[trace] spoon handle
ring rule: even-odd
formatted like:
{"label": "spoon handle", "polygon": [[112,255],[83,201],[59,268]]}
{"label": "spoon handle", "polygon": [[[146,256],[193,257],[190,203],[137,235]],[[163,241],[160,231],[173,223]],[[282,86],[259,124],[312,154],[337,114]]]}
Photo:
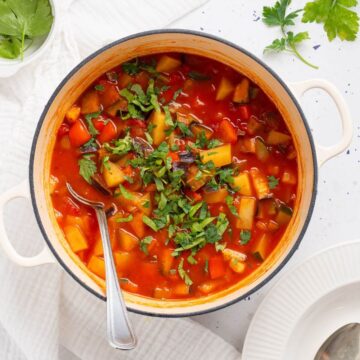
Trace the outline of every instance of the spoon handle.
{"label": "spoon handle", "polygon": [[106,215],[103,209],[95,208],[99,225],[102,241],[104,253],[106,276],[107,313],[107,326],[108,340],[111,346],[118,349],[127,350],[135,348],[136,344],[136,339],[128,318],[126,307],[119,284],[111,247],[110,239],[107,224]]}

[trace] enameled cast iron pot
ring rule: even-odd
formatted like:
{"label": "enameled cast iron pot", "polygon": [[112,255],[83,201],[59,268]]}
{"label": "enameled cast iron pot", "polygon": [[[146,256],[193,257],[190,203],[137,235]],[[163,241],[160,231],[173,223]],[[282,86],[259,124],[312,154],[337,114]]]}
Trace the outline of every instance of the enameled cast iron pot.
{"label": "enameled cast iron pot", "polygon": [[[323,80],[312,80],[287,85],[270,69],[258,59],[247,51],[229,42],[202,33],[180,30],[162,30],[137,34],[107,45],[84,60],[68,74],[57,88],[47,104],[39,121],[34,137],[29,167],[29,180],[4,193],[0,198],[0,212],[6,203],[13,198],[21,197],[30,198],[40,228],[46,242],[45,246],[41,253],[34,257],[24,257],[18,254],[9,241],[4,229],[3,218],[0,219],[0,244],[9,258],[19,265],[28,267],[57,262],[82,286],[98,297],[104,299],[103,283],[94,277],[71,251],[55,218],[50,196],[49,183],[51,157],[56,138],[57,130],[63,120],[66,111],[86,88],[103,73],[118,65],[135,57],[164,52],[180,52],[200,55],[215,59],[241,72],[261,87],[277,106],[282,114],[293,136],[298,158],[298,194],[292,219],[284,235],[276,249],[260,268],[244,280],[228,289],[207,297],[191,300],[160,300],[146,298],[125,292],[125,299],[129,310],[144,314],[169,317],[186,316],[208,312],[227,306],[248,296],[270,280],[285,264],[297,248],[307,228],[313,209],[316,195],[318,167],[332,157],[345,150],[351,141],[352,133],[352,124],[350,114],[342,97],[333,85]],[[337,106],[342,123],[342,136],[339,143],[330,147],[315,145],[306,120],[297,99],[306,91],[312,88],[321,88],[331,96]]]}

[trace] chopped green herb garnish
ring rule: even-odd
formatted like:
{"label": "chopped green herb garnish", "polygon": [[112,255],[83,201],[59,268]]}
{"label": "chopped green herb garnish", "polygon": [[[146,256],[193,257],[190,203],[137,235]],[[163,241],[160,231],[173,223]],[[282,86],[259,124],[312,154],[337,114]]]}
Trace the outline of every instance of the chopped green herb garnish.
{"label": "chopped green herb garnish", "polygon": [[148,247],[151,243],[153,241],[153,237],[151,236],[146,236],[145,238],[141,239],[139,244],[140,248],[140,250],[144,252],[147,256],[148,254]]}
{"label": "chopped green herb garnish", "polygon": [[133,220],[133,216],[131,213],[129,216],[125,217],[119,217],[115,219],[115,222],[119,223],[130,222]]}
{"label": "chopped green herb garnish", "polygon": [[132,200],[134,197],[130,192],[129,193],[121,183],[119,186],[121,194],[125,199]]}
{"label": "chopped green herb garnish", "polygon": [[84,155],[78,162],[79,168],[79,174],[90,184],[92,183],[92,179],[91,181],[92,176],[96,173],[97,169],[96,163],[90,158],[94,155],[89,154],[88,155]]}
{"label": "chopped green herb garnish", "polygon": [[279,180],[273,176],[271,175],[272,176],[268,176],[268,184],[270,189],[273,189],[277,187],[279,183]]}
{"label": "chopped green herb garnish", "polygon": [[182,258],[178,266],[178,271],[180,278],[184,281],[186,285],[191,286],[193,283],[189,276],[183,267],[184,259]]}
{"label": "chopped green herb garnish", "polygon": [[227,205],[230,211],[234,216],[239,217],[237,209],[233,204],[234,200],[232,196],[227,196],[225,199]]}
{"label": "chopped green herb garnish", "polygon": [[101,91],[101,92],[105,90],[105,89],[104,85],[99,84],[94,86],[95,90],[100,91]]}
{"label": "chopped green herb garnish", "polygon": [[246,245],[251,239],[251,231],[249,230],[241,230],[240,235],[240,244],[242,245]]}
{"label": "chopped green herb garnish", "polygon": [[155,222],[147,216],[145,215],[143,215],[143,219],[142,217],[143,222],[153,230],[156,231],[160,230],[159,229]]}
{"label": "chopped green herb garnish", "polygon": [[96,129],[92,121],[92,119],[98,118],[101,113],[102,112],[96,112],[94,113],[90,113],[86,115],[85,114],[85,119],[87,123],[89,132],[91,136],[95,136],[99,134],[99,133]]}

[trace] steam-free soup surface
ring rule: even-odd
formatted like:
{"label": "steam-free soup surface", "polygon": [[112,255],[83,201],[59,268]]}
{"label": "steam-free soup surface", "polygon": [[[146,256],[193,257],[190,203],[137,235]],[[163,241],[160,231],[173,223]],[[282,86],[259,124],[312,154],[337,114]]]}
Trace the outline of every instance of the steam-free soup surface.
{"label": "steam-free soup surface", "polygon": [[56,217],[72,250],[96,277],[105,278],[103,250],[95,214],[92,210],[72,199],[66,188],[67,181],[81,194],[90,199],[102,201],[106,206],[113,252],[121,287],[130,292],[161,299],[198,298],[228,288],[254,272],[277,246],[291,218],[296,197],[297,181],[297,160],[292,138],[277,108],[259,87],[241,74],[216,61],[192,55],[169,53],[136,59],[123,64],[100,77],[87,89],[68,111],[59,129],[53,154],[50,180],[53,204]]}

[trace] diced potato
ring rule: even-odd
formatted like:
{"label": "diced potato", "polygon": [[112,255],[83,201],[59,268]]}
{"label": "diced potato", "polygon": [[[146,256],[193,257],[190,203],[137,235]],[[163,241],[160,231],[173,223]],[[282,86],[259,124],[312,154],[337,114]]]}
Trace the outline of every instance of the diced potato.
{"label": "diced potato", "polygon": [[270,189],[268,183],[268,181],[264,174],[258,169],[253,167],[250,171],[250,173],[255,191],[258,199],[263,199],[267,197],[270,193]]}
{"label": "diced potato", "polygon": [[277,131],[275,130],[271,130],[268,135],[267,140],[266,139],[267,144],[272,145],[286,144],[287,143],[291,140],[291,136]]}
{"label": "diced potato", "polygon": [[255,150],[256,156],[259,160],[264,162],[268,159],[270,154],[265,144],[260,137],[256,137],[255,142]]}
{"label": "diced potato", "polygon": [[231,187],[236,190],[237,190],[239,194],[247,196],[252,196],[253,194],[250,179],[248,172],[242,172],[232,178],[234,179],[233,183],[231,183]]}
{"label": "diced potato", "polygon": [[212,204],[225,202],[225,199],[227,195],[228,197],[228,192],[226,188],[220,188],[219,190],[215,191],[204,191],[203,197],[204,201],[208,203],[208,204]]}
{"label": "diced potato", "polygon": [[221,281],[217,280],[209,280],[200,284],[197,288],[204,294],[208,294],[216,290],[216,289],[221,283]]}
{"label": "diced potato", "polygon": [[88,249],[89,246],[87,240],[85,236],[81,230],[77,225],[69,225],[64,227],[64,233],[67,240],[71,248],[75,253],[84,250]]}
{"label": "diced potato", "polygon": [[285,205],[281,205],[278,213],[275,219],[276,222],[280,225],[284,225],[290,222],[292,216],[293,210],[289,207]]}
{"label": "diced potato", "polygon": [[270,239],[270,235],[266,233],[264,233],[259,239],[253,251],[254,256],[261,261],[264,261],[266,258],[268,251],[269,243]]}
{"label": "diced potato", "polygon": [[296,175],[293,171],[289,170],[285,170],[281,178],[281,182],[285,184],[294,185],[297,183],[297,177]]}
{"label": "diced potato", "polygon": [[197,191],[199,189],[203,186],[211,179],[212,175],[211,173],[209,174],[202,172],[200,177],[198,176],[199,172],[199,168],[195,165],[193,165],[189,167],[187,174],[187,183],[193,191]]}
{"label": "diced potato", "polygon": [[66,216],[64,221],[66,226],[70,225],[74,226],[78,226],[82,231],[86,232],[89,230],[88,227],[88,220],[85,219],[85,217],[79,216],[70,215],[66,215]]}
{"label": "diced potato", "polygon": [[156,71],[159,72],[170,72],[176,69],[181,66],[181,61],[178,59],[176,59],[167,55],[163,55],[159,60],[156,67]]}
{"label": "diced potato", "polygon": [[232,82],[225,77],[222,77],[219,84],[216,95],[216,100],[222,100],[224,99],[231,94],[234,90],[234,85],[231,83]]}
{"label": "diced potato", "polygon": [[184,283],[178,283],[180,284],[176,284],[172,289],[172,293],[179,296],[184,296],[189,294],[190,287]]}
{"label": "diced potato", "polygon": [[127,190],[129,197],[124,197],[120,192],[116,198],[117,202],[122,206],[129,212],[133,212],[137,209],[138,209],[143,213],[148,216],[151,214],[152,208],[151,198],[150,193],[142,194],[143,193],[134,192]]}
{"label": "diced potato", "polygon": [[105,270],[105,264],[104,259],[96,256],[92,256],[89,261],[87,267],[88,265],[88,269],[95,274],[103,279],[105,279],[106,275]]}
{"label": "diced potato", "polygon": [[151,114],[149,120],[150,122],[154,127],[151,133],[151,135],[153,139],[153,144],[157,146],[159,145],[165,140],[166,136],[166,131],[168,127],[166,124],[165,119],[165,113],[162,111],[156,111],[154,110]]}
{"label": "diced potato", "polygon": [[125,181],[125,176],[123,172],[118,165],[108,160],[107,165],[108,166],[103,166],[103,175],[106,185],[111,188],[112,187],[118,186],[120,184]]}
{"label": "diced potato", "polygon": [[134,254],[132,254],[128,252],[124,252],[116,251],[117,252],[113,252],[113,255],[117,270],[120,276],[121,276],[128,271],[131,265],[134,260]]}
{"label": "diced potato", "polygon": [[249,87],[250,83],[248,79],[246,78],[244,78],[236,87],[234,93],[233,98],[232,100],[237,103],[242,104],[248,103],[249,101]]}
{"label": "diced potato", "polygon": [[221,167],[232,163],[232,155],[231,146],[230,144],[226,144],[212,149],[206,150],[201,150],[200,153],[200,158],[202,163],[206,163],[210,161],[214,161],[213,162],[216,167]]}
{"label": "diced potato", "polygon": [[89,91],[82,97],[81,104],[81,113],[84,114],[95,113],[100,111],[100,99],[97,91]]}
{"label": "diced potato", "polygon": [[66,113],[65,117],[69,123],[73,123],[80,118],[81,109],[79,106],[73,105]]}
{"label": "diced potato", "polygon": [[145,235],[145,225],[142,220],[143,214],[144,213],[138,212],[137,213],[133,215],[133,219],[129,224],[131,228],[135,235],[139,238],[143,238]]}
{"label": "diced potato", "polygon": [[174,262],[174,258],[172,255],[173,250],[169,248],[163,248],[161,252],[159,257],[160,267],[163,274],[165,275],[169,274]]}
{"label": "diced potato", "polygon": [[256,210],[256,199],[252,197],[242,197],[238,205],[238,213],[239,217],[236,221],[236,226],[238,229],[251,230],[253,226],[254,219]]}
{"label": "diced potato", "polygon": [[167,287],[156,287],[153,294],[154,298],[161,299],[166,299],[170,298],[172,293],[170,289]]}
{"label": "diced potato", "polygon": [[133,80],[133,79],[129,74],[125,73],[122,73],[118,80],[118,84],[120,88],[121,89],[126,88]]}
{"label": "diced potato", "polygon": [[94,247],[92,251],[93,254],[97,256],[101,256],[105,253],[103,253],[103,248],[102,241],[100,236],[99,235],[96,239]]}
{"label": "diced potato", "polygon": [[121,249],[125,251],[130,251],[137,247],[139,243],[139,239],[134,235],[130,233],[124,229],[120,228],[118,232],[119,240],[119,244]]}

